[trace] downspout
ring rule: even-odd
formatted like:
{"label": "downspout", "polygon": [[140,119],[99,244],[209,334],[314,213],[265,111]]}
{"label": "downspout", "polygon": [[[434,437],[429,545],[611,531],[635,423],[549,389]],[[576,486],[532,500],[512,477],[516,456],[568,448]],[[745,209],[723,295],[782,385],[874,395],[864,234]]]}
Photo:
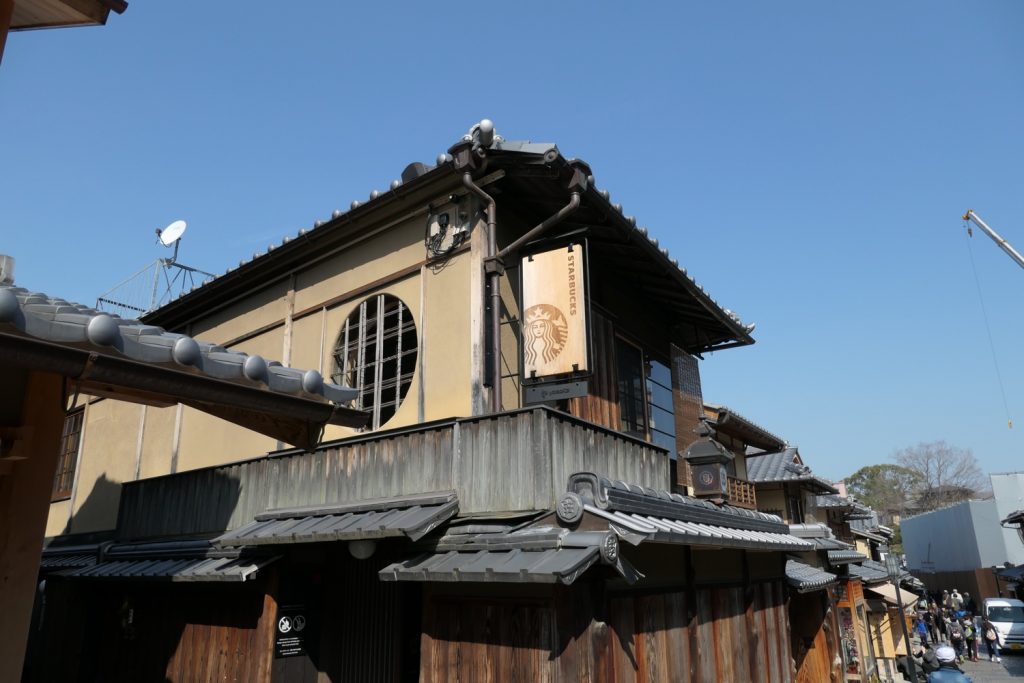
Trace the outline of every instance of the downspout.
{"label": "downspout", "polygon": [[485,119],[473,127],[463,139],[449,150],[456,169],[465,169],[462,178],[463,185],[471,192],[486,203],[487,227],[487,244],[484,265],[490,300],[490,313],[488,322],[491,338],[491,409],[494,414],[502,410],[501,386],[500,279],[504,272],[504,258],[558,224],[578,209],[581,203],[581,192],[587,188],[589,169],[585,173],[580,167],[574,167],[569,186],[571,194],[568,204],[499,252],[497,248],[496,227],[496,204],[495,199],[473,182],[471,168],[483,169],[487,165],[486,152],[495,139],[493,122]]}
{"label": "downspout", "polygon": [[503,269],[495,268],[496,247],[496,203],[494,199],[473,182],[472,175],[467,171],[463,176],[463,185],[486,203],[487,227],[486,239],[487,243],[484,264],[491,304],[490,316],[488,321],[491,337],[492,356],[491,361],[491,375],[492,379],[491,404],[492,412],[496,413],[500,411],[502,406],[501,393],[500,366],[500,279]]}

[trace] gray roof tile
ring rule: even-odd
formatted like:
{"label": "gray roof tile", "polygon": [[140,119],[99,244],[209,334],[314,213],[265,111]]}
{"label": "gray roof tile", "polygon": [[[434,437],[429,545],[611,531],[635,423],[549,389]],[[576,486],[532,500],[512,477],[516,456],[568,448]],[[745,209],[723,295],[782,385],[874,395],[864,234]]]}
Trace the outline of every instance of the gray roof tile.
{"label": "gray roof tile", "polygon": [[406,537],[416,541],[454,516],[458,510],[458,502],[453,491],[440,494],[429,494],[381,500],[375,505],[366,501],[355,504],[272,510],[257,516],[255,521],[219,537],[213,542],[219,546],[246,546],[325,542],[392,537]]}
{"label": "gray roof tile", "polygon": [[790,447],[777,452],[752,455],[747,455],[746,461],[748,481],[755,483],[766,483],[789,482],[803,483],[812,489],[820,493],[836,493],[835,487],[827,480],[814,474],[808,466],[798,463],[798,453],[796,448]]}
{"label": "gray roof tile", "polygon": [[[213,343],[200,341],[150,325],[13,286],[0,285],[0,339],[6,338],[10,344],[27,342],[54,344],[59,350],[91,354],[86,379],[117,384],[115,380],[105,380],[103,372],[118,374],[101,361],[130,362],[174,372],[175,376],[221,380],[237,387],[324,404],[334,410],[326,412],[331,423],[359,426],[365,423],[366,414],[337,405],[350,402],[356,397],[356,390],[325,382],[318,371],[287,368],[259,356],[230,351]],[[168,380],[151,387],[133,386],[136,390],[146,390],[156,395],[163,394],[185,403],[186,397],[173,394],[183,386]],[[193,388],[189,397],[202,401]]]}
{"label": "gray roof tile", "polygon": [[788,584],[798,592],[803,593],[822,589],[837,582],[837,576],[821,569],[789,558],[786,564],[785,572]]}

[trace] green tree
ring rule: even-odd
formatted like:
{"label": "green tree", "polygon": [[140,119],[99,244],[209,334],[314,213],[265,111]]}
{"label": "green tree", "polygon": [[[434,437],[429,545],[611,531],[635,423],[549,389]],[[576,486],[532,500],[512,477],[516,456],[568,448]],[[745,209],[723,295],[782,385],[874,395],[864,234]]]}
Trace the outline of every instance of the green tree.
{"label": "green tree", "polygon": [[895,517],[903,514],[906,504],[922,487],[923,479],[917,471],[901,465],[889,464],[864,466],[845,480],[848,492],[880,514],[882,524],[890,524]]}

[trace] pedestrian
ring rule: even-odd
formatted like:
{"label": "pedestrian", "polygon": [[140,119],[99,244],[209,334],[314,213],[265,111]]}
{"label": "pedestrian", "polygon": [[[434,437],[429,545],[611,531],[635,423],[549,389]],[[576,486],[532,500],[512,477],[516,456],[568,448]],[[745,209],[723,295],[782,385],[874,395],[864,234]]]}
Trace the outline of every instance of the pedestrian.
{"label": "pedestrian", "polygon": [[936,656],[936,651],[929,645],[925,645],[923,649],[918,652],[915,657],[921,660],[920,665],[920,670],[926,674],[930,673],[939,669],[939,663]]}
{"label": "pedestrian", "polygon": [[946,615],[946,609],[940,607],[936,612],[935,617],[936,627],[938,631],[941,641],[948,644],[947,622]]}
{"label": "pedestrian", "polygon": [[943,590],[941,596],[940,603],[942,607],[948,610],[952,607],[950,594],[947,590]]}
{"label": "pedestrian", "polygon": [[927,645],[929,642],[929,633],[927,625],[922,617],[915,618],[914,629],[915,632],[918,636],[922,645]]}
{"label": "pedestrian", "polygon": [[954,619],[950,619],[948,623],[947,629],[952,647],[958,659],[962,662],[965,646],[963,630],[958,620]]}
{"label": "pedestrian", "polygon": [[962,610],[964,602],[963,597],[955,587],[950,595],[950,605],[951,609],[955,612]]}
{"label": "pedestrian", "polygon": [[977,606],[974,600],[968,592],[964,592],[962,598],[963,596],[963,609],[972,614],[977,614]]}
{"label": "pedestrian", "polygon": [[956,664],[957,656],[953,649],[947,646],[943,646],[936,649],[936,657],[939,664],[939,668],[933,672],[929,673],[927,679],[928,683],[973,683],[972,679],[966,676]]}
{"label": "pedestrian", "polygon": [[982,619],[981,626],[982,640],[984,641],[990,661],[1001,662],[1000,653],[1000,635],[998,630],[994,624],[986,617]]}
{"label": "pedestrian", "polygon": [[973,624],[973,617],[967,614],[962,620],[961,624],[963,629],[964,637],[966,648],[966,658],[973,662],[978,662],[978,653],[977,632]]}
{"label": "pedestrian", "polygon": [[929,638],[929,643],[938,643],[938,631],[935,616],[935,606],[930,606],[928,610],[923,614],[923,618],[928,630]]}

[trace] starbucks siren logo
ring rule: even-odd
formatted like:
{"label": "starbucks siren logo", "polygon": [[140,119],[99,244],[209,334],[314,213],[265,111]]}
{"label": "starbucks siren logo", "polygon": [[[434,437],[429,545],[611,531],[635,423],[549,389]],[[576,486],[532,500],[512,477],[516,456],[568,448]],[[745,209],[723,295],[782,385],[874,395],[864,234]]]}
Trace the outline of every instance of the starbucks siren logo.
{"label": "starbucks siren logo", "polygon": [[568,334],[568,325],[564,316],[560,309],[552,305],[546,304],[539,304],[530,307],[525,311],[524,353],[526,364],[532,366],[544,363],[549,363],[557,357],[565,347]]}

